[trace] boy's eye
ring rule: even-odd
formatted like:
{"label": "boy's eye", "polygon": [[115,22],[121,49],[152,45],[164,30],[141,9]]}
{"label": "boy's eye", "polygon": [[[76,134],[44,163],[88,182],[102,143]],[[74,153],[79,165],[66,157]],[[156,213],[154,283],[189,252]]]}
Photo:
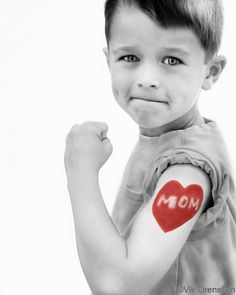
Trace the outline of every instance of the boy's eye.
{"label": "boy's eye", "polygon": [[134,55],[128,55],[121,57],[120,60],[124,60],[124,61],[132,63],[135,62],[139,61],[139,59]]}
{"label": "boy's eye", "polygon": [[173,57],[168,57],[164,59],[164,64],[171,65],[169,66],[174,66],[180,64],[182,64],[181,60],[177,58]]}

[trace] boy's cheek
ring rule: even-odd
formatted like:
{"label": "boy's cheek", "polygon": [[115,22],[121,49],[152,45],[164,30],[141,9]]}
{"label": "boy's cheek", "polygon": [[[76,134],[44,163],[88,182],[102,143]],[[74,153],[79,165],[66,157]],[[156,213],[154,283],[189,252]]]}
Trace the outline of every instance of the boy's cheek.
{"label": "boy's cheek", "polygon": [[199,86],[199,83],[196,83],[194,79],[189,75],[188,76],[180,77],[176,78],[178,79],[172,79],[171,83],[168,83],[168,85],[164,85],[164,86],[168,92],[169,92],[176,95],[177,94],[185,96],[189,94],[194,93],[198,90]]}
{"label": "boy's cheek", "polygon": [[118,71],[112,75],[112,84],[116,87],[120,89],[124,89],[129,87],[133,84],[134,80],[134,75],[130,72],[127,73],[123,71]]}
{"label": "boy's cheek", "polygon": [[111,80],[112,83],[111,84],[113,93],[116,98],[122,90],[122,84],[120,84],[120,83],[116,78],[115,80],[113,76],[112,82]]}
{"label": "boy's cheek", "polygon": [[112,87],[112,91],[115,98],[117,99],[119,97],[119,93],[118,90],[114,87]]}

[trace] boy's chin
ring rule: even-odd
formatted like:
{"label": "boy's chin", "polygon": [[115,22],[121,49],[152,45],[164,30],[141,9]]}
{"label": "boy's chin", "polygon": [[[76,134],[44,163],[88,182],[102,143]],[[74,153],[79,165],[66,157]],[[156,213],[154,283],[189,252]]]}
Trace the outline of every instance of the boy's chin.
{"label": "boy's chin", "polygon": [[150,123],[148,124],[140,124],[139,122],[138,127],[139,125],[139,131],[140,129],[141,133],[145,134],[146,132],[147,136],[149,134],[155,136],[155,135],[159,135],[161,130],[162,130],[163,125]]}
{"label": "boy's chin", "polygon": [[174,120],[167,121],[169,120],[164,121],[158,120],[160,121],[148,121],[144,122],[136,121],[137,125],[138,123],[139,129],[141,134],[149,136],[158,136],[164,133],[172,130],[175,129],[175,124],[172,124],[176,121]]}
{"label": "boy's chin", "polygon": [[167,123],[168,125],[168,122],[164,122],[156,121],[145,119],[146,120],[136,120],[137,125],[138,123],[139,128],[146,129],[150,129],[152,130],[159,129],[166,125]]}

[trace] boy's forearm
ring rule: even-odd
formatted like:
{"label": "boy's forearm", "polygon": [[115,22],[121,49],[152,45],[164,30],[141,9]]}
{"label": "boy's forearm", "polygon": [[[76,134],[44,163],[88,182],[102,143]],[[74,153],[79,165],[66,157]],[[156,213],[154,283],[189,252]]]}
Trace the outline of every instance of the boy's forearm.
{"label": "boy's forearm", "polygon": [[111,280],[112,278],[112,273],[121,270],[126,258],[126,244],[119,234],[109,214],[102,198],[99,183],[98,175],[95,171],[84,170],[82,171],[77,171],[68,178],[68,187],[71,199],[74,219],[78,252],[82,266],[86,276],[92,285],[98,283],[104,279],[103,275],[111,274]]}

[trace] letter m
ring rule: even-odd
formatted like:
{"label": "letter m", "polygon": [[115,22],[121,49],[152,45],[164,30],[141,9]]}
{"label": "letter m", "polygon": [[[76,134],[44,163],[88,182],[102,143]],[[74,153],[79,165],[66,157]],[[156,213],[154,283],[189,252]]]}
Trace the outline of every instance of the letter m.
{"label": "letter m", "polygon": [[167,199],[165,195],[161,195],[161,196],[158,201],[157,206],[159,207],[163,205],[164,203],[164,205],[168,204],[168,207],[171,208],[175,208],[176,206],[176,198],[177,200],[176,196],[169,196]]}
{"label": "letter m", "polygon": [[199,199],[195,200],[192,198],[191,199],[189,205],[189,209],[193,208],[191,207],[195,208],[196,211],[199,209],[200,201]]}

